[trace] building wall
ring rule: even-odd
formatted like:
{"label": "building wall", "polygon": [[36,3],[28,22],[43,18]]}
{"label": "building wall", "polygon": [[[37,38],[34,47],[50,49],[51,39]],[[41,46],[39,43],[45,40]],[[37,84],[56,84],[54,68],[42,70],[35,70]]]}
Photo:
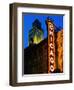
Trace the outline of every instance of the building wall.
{"label": "building wall", "polygon": [[24,73],[27,74],[32,74],[43,73],[47,73],[47,66],[48,68],[47,63],[47,39],[44,40],[38,44],[39,45],[34,44],[25,49],[24,50]]}
{"label": "building wall", "polygon": [[58,67],[62,73],[63,71],[63,30],[62,30],[58,32],[57,35],[57,41],[56,39],[57,44],[58,48],[57,46],[58,59]]}

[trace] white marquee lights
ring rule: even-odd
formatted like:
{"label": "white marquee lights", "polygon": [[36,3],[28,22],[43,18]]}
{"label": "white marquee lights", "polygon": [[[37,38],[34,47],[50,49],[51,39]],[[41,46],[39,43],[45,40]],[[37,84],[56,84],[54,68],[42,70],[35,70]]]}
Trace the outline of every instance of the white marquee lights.
{"label": "white marquee lights", "polygon": [[54,23],[53,25],[52,21],[48,20],[47,22],[48,26],[48,73],[53,72],[55,69],[55,49],[54,36]]}

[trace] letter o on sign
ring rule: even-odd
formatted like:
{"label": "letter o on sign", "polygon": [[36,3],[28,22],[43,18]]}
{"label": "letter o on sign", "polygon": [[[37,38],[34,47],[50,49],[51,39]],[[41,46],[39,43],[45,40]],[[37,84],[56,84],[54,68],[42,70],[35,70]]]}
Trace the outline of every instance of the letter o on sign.
{"label": "letter o on sign", "polygon": [[54,70],[54,66],[52,64],[50,67],[50,71],[53,72]]}

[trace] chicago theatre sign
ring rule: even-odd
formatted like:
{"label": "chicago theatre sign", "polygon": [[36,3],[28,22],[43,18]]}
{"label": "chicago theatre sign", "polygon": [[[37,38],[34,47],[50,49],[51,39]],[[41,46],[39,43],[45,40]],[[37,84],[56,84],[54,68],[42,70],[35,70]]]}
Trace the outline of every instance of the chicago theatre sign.
{"label": "chicago theatre sign", "polygon": [[47,20],[48,34],[48,73],[52,72],[50,73],[54,72],[55,68],[56,69],[55,56],[55,46],[54,39],[55,39],[54,35],[54,31],[55,27],[52,21],[51,20]]}

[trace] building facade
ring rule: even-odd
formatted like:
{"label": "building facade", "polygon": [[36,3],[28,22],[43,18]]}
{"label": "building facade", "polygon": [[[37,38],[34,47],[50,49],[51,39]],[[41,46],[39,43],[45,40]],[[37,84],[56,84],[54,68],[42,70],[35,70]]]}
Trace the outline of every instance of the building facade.
{"label": "building facade", "polygon": [[34,44],[24,50],[24,74],[35,74],[44,73],[48,73],[48,70],[47,66],[48,68],[47,54],[47,39],[44,40],[38,44],[36,44],[38,45]]}

